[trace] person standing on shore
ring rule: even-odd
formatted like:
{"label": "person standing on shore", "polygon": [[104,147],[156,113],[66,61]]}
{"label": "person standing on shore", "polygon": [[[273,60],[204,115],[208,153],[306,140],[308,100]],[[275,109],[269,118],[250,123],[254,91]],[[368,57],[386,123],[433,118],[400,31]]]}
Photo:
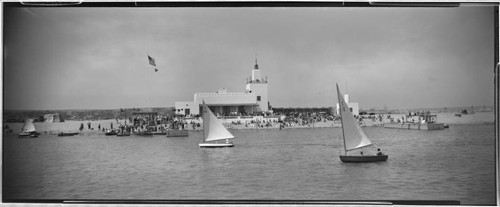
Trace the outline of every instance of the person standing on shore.
{"label": "person standing on shore", "polygon": [[84,128],[84,124],[82,122],[79,129],[81,132]]}
{"label": "person standing on shore", "polygon": [[91,129],[91,123],[89,122],[86,124],[88,125],[88,129]]}

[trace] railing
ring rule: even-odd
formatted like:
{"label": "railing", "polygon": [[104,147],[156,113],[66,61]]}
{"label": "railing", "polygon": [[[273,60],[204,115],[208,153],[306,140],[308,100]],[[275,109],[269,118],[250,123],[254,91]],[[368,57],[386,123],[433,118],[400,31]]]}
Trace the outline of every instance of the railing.
{"label": "railing", "polygon": [[261,81],[255,80],[250,80],[246,82],[248,83],[246,84],[251,83],[261,83],[264,84],[269,82],[266,80]]}
{"label": "railing", "polygon": [[255,94],[240,92],[236,93],[196,93],[195,96],[255,96]]}

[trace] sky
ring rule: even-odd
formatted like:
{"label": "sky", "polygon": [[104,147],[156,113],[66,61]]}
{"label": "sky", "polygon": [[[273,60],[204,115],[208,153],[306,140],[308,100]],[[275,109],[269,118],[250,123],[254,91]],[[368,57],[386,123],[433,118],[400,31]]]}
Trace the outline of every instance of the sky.
{"label": "sky", "polygon": [[[358,102],[362,109],[383,108],[397,109],[427,107],[493,106],[494,26],[493,7],[469,7],[454,8],[195,8],[95,8],[28,7],[5,8],[3,28],[3,109],[55,110],[60,109],[110,109],[144,107],[173,107],[176,101],[193,101],[196,92],[215,92],[221,87],[230,92],[244,92],[246,79],[250,77],[256,57],[263,76],[268,78],[270,104],[274,107],[332,107],[337,103],[335,84],[339,85],[341,93],[349,93],[351,102]],[[156,59],[158,73],[148,63],[147,54]]]}

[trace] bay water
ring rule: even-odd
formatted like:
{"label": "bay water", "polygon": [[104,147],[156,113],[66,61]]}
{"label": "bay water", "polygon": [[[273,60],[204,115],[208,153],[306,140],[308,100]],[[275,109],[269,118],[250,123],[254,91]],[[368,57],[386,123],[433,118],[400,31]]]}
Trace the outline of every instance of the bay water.
{"label": "bay water", "polygon": [[368,163],[342,163],[339,158],[342,149],[341,128],[271,129],[231,130],[236,137],[233,148],[205,149],[198,146],[201,141],[202,131],[190,131],[189,137],[170,137],[162,136],[144,137],[134,136],[126,137],[106,136],[99,134],[65,137],[43,134],[37,139],[21,139],[12,134],[3,134],[3,199],[158,199],[165,200],[188,199],[297,200],[457,200],[464,204],[496,204],[495,177],[495,149],[494,124],[453,124],[448,129],[432,131],[389,129],[381,127],[364,127],[365,134],[390,157],[386,162]]}

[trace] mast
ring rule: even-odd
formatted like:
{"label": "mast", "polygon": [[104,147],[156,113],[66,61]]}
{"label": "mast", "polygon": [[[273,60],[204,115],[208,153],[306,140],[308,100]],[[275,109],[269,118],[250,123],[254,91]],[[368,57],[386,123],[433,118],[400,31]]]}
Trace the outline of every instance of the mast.
{"label": "mast", "polygon": [[235,137],[226,129],[221,120],[218,120],[218,119],[209,108],[205,105],[204,110],[205,108],[204,116],[206,119],[204,117],[204,141],[207,142],[221,140],[228,139],[232,139]]}
{"label": "mast", "polygon": [[372,145],[371,141],[368,138],[357,123],[347,104],[343,98],[337,84],[337,90],[339,101],[339,111],[342,125],[344,142],[344,146],[345,150],[352,150]]}
{"label": "mast", "polygon": [[208,135],[209,121],[208,108],[203,99],[203,108],[202,106],[203,112],[202,110],[203,116],[203,136],[202,138],[204,143]]}
{"label": "mast", "polygon": [[341,100],[341,97],[340,92],[338,86],[338,84],[336,84],[337,90],[337,92],[339,104],[340,110],[339,108],[339,113],[341,117],[342,133],[343,137],[344,151],[346,156],[347,154],[346,144],[345,140],[344,125],[342,116],[343,116],[342,110],[343,106],[343,100]]}

